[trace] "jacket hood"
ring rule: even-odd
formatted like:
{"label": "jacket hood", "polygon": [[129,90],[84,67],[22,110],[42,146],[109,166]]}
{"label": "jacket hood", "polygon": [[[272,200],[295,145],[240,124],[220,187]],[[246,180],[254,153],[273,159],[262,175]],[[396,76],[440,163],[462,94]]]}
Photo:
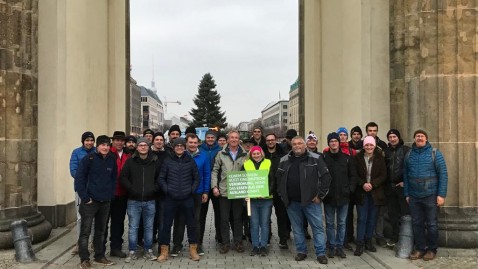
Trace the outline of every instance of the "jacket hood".
{"label": "jacket hood", "polygon": [[216,140],[213,145],[210,148],[206,143],[202,143],[200,147],[200,151],[202,149],[206,151],[210,151],[219,150],[219,148],[220,148],[218,143],[217,142]]}

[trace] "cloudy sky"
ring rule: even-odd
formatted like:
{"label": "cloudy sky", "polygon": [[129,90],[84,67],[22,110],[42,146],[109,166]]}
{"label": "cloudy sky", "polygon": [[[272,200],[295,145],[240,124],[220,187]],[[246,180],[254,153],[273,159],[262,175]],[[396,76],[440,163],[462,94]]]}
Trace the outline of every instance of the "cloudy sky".
{"label": "cloudy sky", "polygon": [[142,86],[150,87],[153,74],[153,60],[154,62],[154,76],[159,97],[168,101],[180,101],[182,105],[168,104],[168,113],[174,113],[180,116],[187,114],[194,105],[192,100],[197,93],[199,81],[205,73],[211,73],[217,85],[216,89],[221,95],[221,107],[226,113],[228,123],[236,124],[260,117],[262,109],[270,102],[279,100],[279,92],[282,99],[288,99],[289,86],[298,78],[298,1],[290,0],[246,0],[236,1],[214,0],[130,0],[132,77]]}

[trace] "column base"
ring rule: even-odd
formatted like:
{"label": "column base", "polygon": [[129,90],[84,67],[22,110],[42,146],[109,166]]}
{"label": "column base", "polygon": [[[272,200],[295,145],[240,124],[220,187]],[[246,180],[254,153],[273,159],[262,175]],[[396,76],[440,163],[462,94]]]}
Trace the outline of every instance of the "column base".
{"label": "column base", "polygon": [[10,225],[14,220],[25,219],[28,224],[28,231],[32,238],[32,243],[40,242],[46,240],[49,236],[51,232],[52,228],[51,224],[49,223],[41,213],[36,210],[36,206],[24,206],[26,207],[14,208],[8,208],[4,210],[0,210],[0,249],[13,248],[13,241],[12,234],[10,229]]}
{"label": "column base", "polygon": [[461,208],[455,207],[446,207],[441,209],[438,219],[439,233],[439,245],[441,246],[455,248],[478,248],[478,207]]}

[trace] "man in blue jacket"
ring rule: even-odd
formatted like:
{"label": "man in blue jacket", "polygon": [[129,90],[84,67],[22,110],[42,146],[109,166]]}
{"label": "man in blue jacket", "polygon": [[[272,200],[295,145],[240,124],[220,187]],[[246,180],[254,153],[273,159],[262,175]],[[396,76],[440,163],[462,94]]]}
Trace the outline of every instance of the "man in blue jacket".
{"label": "man in blue jacket", "polygon": [[95,229],[93,242],[95,255],[95,262],[104,265],[112,265],[113,262],[105,258],[105,249],[103,243],[104,235],[108,218],[110,206],[110,202],[114,195],[117,171],[115,155],[110,152],[110,145],[111,141],[109,137],[105,135],[101,135],[96,139],[97,147],[97,152],[88,154],[80,161],[77,172],[75,176],[75,188],[81,200],[79,211],[82,219],[80,235],[78,240],[79,254],[81,261],[80,268],[91,268],[90,260],[90,254],[87,246],[93,220],[95,221]]}
{"label": "man in blue jacket", "polygon": [[[87,131],[82,134],[81,139],[82,146],[79,147],[73,150],[70,160],[70,174],[74,180],[78,167],[79,163],[83,157],[92,152],[96,152],[96,148],[94,146],[95,138],[93,132]],[[77,214],[77,228],[76,226],[77,234],[77,238],[79,238],[81,226],[81,217],[79,213],[79,206],[81,202],[79,198],[78,194],[75,189],[75,202]],[[74,255],[78,254],[78,244],[71,253]]]}
{"label": "man in blue jacket", "polygon": [[426,132],[422,130],[417,130],[414,134],[414,141],[410,153],[405,156],[404,165],[403,181],[404,185],[404,195],[409,205],[412,218],[412,222],[415,245],[415,249],[410,256],[411,261],[422,258],[426,261],[433,260],[436,256],[438,245],[438,229],[437,222],[438,208],[444,205],[447,192],[448,177],[446,164],[443,156],[441,152],[433,148],[428,141],[428,136]]}

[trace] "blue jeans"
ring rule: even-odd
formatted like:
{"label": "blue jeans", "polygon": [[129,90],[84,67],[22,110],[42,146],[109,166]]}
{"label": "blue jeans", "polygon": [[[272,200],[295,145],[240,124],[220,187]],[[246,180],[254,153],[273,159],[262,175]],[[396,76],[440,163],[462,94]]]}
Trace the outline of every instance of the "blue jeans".
{"label": "blue jeans", "polygon": [[[327,239],[330,245],[330,248],[342,248],[344,243],[345,236],[346,230],[346,221],[348,210],[348,203],[338,206],[329,204],[324,204],[325,217],[326,221],[326,229]],[[335,230],[335,225],[337,227]]]}
{"label": "blue jeans", "polygon": [[129,249],[131,251],[136,251],[138,240],[138,230],[141,217],[143,221],[144,235],[144,249],[148,250],[152,249],[153,239],[153,226],[155,214],[155,200],[146,201],[128,200],[127,205],[127,212],[129,220],[129,229],[128,233]]}
{"label": "blue jeans", "polygon": [[410,197],[409,202],[410,210],[412,218],[412,223],[415,246],[416,250],[423,252],[427,249],[432,251],[436,253],[438,246],[438,230],[437,221],[438,209],[436,201],[437,197],[436,195],[432,195],[427,197],[422,198],[418,198]]}
{"label": "blue jeans", "polygon": [[367,240],[371,240],[375,229],[377,219],[378,211],[378,206],[376,206],[370,193],[366,193],[364,197],[363,203],[361,205],[357,204],[357,211],[358,215],[357,224],[357,236],[356,240],[358,244],[363,244]]}
{"label": "blue jeans", "polygon": [[251,239],[253,247],[266,247],[268,241],[270,229],[270,221],[272,209],[273,199],[251,199],[250,203],[251,203],[250,229]]}
{"label": "blue jeans", "polygon": [[321,203],[313,203],[303,206],[298,202],[291,201],[287,208],[287,212],[292,226],[296,248],[296,252],[306,254],[307,252],[307,248],[305,239],[304,226],[304,214],[306,219],[306,220],[310,225],[312,230],[315,250],[317,256],[321,256],[325,255],[325,234],[323,225],[322,220],[322,210]]}

